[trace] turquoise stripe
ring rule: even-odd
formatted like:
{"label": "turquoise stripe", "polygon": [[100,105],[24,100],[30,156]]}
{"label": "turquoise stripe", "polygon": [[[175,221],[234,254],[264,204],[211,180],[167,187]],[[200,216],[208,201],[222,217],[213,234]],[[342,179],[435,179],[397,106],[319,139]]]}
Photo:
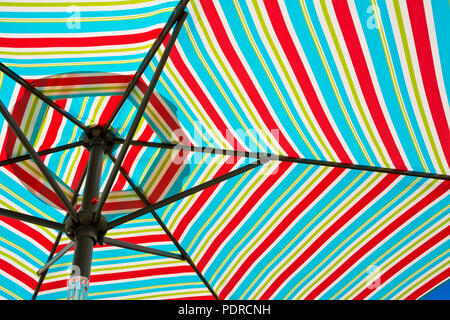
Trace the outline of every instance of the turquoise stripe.
{"label": "turquoise stripe", "polygon": [[[142,29],[160,24],[164,26],[177,2],[176,0],[171,2],[161,3],[144,8],[134,9],[115,10],[105,11],[105,7],[95,11],[83,11],[83,6],[77,6],[80,10],[79,14],[72,11],[70,6],[67,7],[67,11],[57,12],[0,12],[0,19],[7,19],[11,22],[0,22],[0,29],[7,33],[25,33],[29,34],[50,33],[66,33],[68,36],[73,34],[84,33],[112,32],[116,31],[121,32],[128,30]],[[70,28],[67,24],[79,17],[81,18],[79,30],[75,27]],[[53,22],[30,22],[26,23],[26,19],[53,19]],[[126,18],[126,20],[100,21],[87,21],[84,19],[102,19],[100,18],[117,19]],[[12,22],[11,19],[23,19],[23,22]],[[142,15],[148,15],[158,11],[160,12],[148,17]],[[141,15],[142,16],[132,17],[133,15]],[[56,19],[62,19],[57,22]]]}
{"label": "turquoise stripe", "polygon": [[[404,289],[415,280],[423,276],[426,272],[431,271],[435,267],[441,263],[447,263],[447,268],[449,263],[450,255],[448,252],[450,241],[443,242],[437,247],[432,250],[427,251],[425,259],[420,258],[416,262],[411,264],[401,273],[395,277],[395,281],[388,282],[385,286],[380,287],[380,289],[376,291],[374,295],[369,298],[372,300],[389,299],[393,299],[395,294],[400,292]],[[384,298],[385,294],[395,288],[397,284],[401,283],[401,282],[405,281],[406,282],[402,285],[392,293],[385,297]],[[413,274],[422,268],[424,268],[415,275]],[[444,255],[439,258],[437,257],[442,254]],[[431,263],[429,263],[435,259],[437,260]],[[425,265],[430,264],[427,266]]]}
{"label": "turquoise stripe", "polygon": [[[344,285],[355,279],[355,283],[357,283],[363,279],[368,274],[364,272],[369,266],[374,264],[374,261],[398,243],[404,240],[405,245],[410,243],[417,239],[422,234],[425,227],[409,236],[407,235],[411,232],[418,226],[428,218],[429,218],[443,208],[445,201],[441,201],[426,210],[416,215],[405,224],[403,225],[401,229],[397,229],[398,233],[397,233],[382,245],[378,247],[364,259],[363,263],[356,264],[354,269],[345,276],[343,277],[331,288],[326,293],[323,297],[323,299],[329,298],[339,291]],[[388,254],[380,260],[376,262],[377,265],[381,264],[394,254],[401,248],[397,248]],[[337,299],[341,298],[353,288],[353,284],[336,297]],[[433,259],[433,257],[427,254],[420,260],[424,263]],[[442,218],[445,214],[445,212],[432,221],[436,222],[440,218]],[[362,276],[357,278],[356,277],[362,272]],[[399,282],[393,281],[392,286]],[[427,223],[428,227],[434,223]]]}
{"label": "turquoise stripe", "polygon": [[[237,297],[244,293],[246,287],[250,286],[251,282],[256,278],[272,259],[284,249],[292,239],[298,236],[302,229],[306,228],[304,232],[292,244],[288,246],[287,250],[276,259],[271,267],[267,268],[262,274],[259,281],[253,285],[246,295],[243,296],[244,299],[249,299],[256,289],[256,286],[267,279],[276,266],[285,258],[292,256],[294,248],[305,240],[305,236],[309,233],[330,215],[331,211],[335,209],[342,201],[338,201],[334,203],[319,216],[317,215],[328,206],[338,194],[344,190],[360,173],[351,171],[341,177],[337,184],[316,204],[308,210],[299,214],[301,217],[289,232],[285,233],[277,243],[263,259],[255,265],[253,270],[249,274],[245,281],[246,283],[239,292],[240,293]],[[371,174],[367,174],[342,195],[340,199],[343,199],[360,187],[362,183],[371,178]],[[274,299],[283,299],[292,287],[291,283],[283,288]],[[309,271],[310,265],[302,267],[301,274],[305,273]],[[318,218],[314,222],[307,226],[314,218]]]}
{"label": "turquoise stripe", "polygon": [[[438,172],[438,168],[434,168],[429,152],[426,152],[427,148],[425,144],[424,137],[418,124],[418,119],[420,119],[414,110],[411,103],[411,99],[407,90],[405,75],[402,68],[397,48],[397,45],[402,45],[401,42],[396,45],[390,19],[388,19],[387,8],[385,2],[381,1],[378,4],[380,9],[384,14],[381,15],[385,34],[387,39],[388,45],[399,87],[406,111],[413,130],[415,139],[416,139],[425,162],[430,172]],[[407,154],[407,156],[413,166],[414,170],[424,170],[416,151],[411,149]],[[388,107],[390,111],[391,105],[389,102]],[[406,131],[397,130],[400,132],[404,132],[406,136]]]}
{"label": "turquoise stripe", "polygon": [[[446,1],[432,1],[431,4],[433,12],[434,26],[434,30],[437,41],[442,73],[445,89],[447,94],[447,98],[450,98],[450,62],[448,58],[450,55],[450,35],[448,31],[449,27],[450,15],[450,4],[446,3]],[[428,30],[429,33],[433,32],[433,30]]]}
{"label": "turquoise stripe", "polygon": [[[426,171],[420,160],[420,156],[418,152],[422,152],[422,150],[416,150],[409,132],[406,120],[401,110],[401,106],[398,100],[393,82],[401,80],[402,71],[396,48],[392,43],[393,39],[391,32],[390,26],[383,26],[386,36],[391,36],[391,45],[389,48],[389,53],[392,58],[396,79],[392,79],[389,69],[389,64],[385,55],[379,30],[376,28],[368,28],[367,25],[368,14],[367,9],[371,4],[370,0],[356,2],[355,4],[365,37],[377,78],[378,83],[388,111],[385,117],[389,116],[408,160],[413,170],[420,171]],[[387,10],[384,6],[380,6],[380,16],[388,16]],[[405,101],[406,94],[402,94],[400,97],[402,103],[405,105],[410,101]],[[379,100],[381,107],[383,103]],[[406,90],[405,85],[402,90]],[[412,112],[412,106],[409,111]],[[382,137],[384,133],[380,133]]]}
{"label": "turquoise stripe", "polygon": [[[267,201],[265,201],[259,205],[257,210],[250,215],[247,215],[248,219],[237,230],[236,234],[226,242],[224,249],[219,252],[217,257],[209,268],[205,274],[208,275],[213,275],[216,271],[220,271],[212,282],[213,285],[219,282],[220,277],[226,272],[226,268],[230,266],[233,259],[237,258],[247,245],[254,239],[264,226],[273,217],[275,213],[279,212],[281,206],[285,205],[285,201],[278,202],[276,206],[270,210],[269,214],[264,219],[263,216],[270,208],[274,203],[278,201],[285,189],[281,187],[276,187],[273,192],[268,193],[266,196]],[[286,177],[286,186],[291,186],[297,178],[307,167],[306,165],[300,165],[295,167],[291,174]],[[317,168],[312,168],[295,186],[283,199],[288,199],[296,191],[315,173],[317,173]],[[247,283],[239,288],[233,297],[237,299],[240,295],[242,290],[248,289],[249,283]],[[226,256],[234,250],[236,250],[228,259],[225,263]],[[248,239],[242,243],[238,243],[245,238]],[[225,262],[222,268],[220,268],[222,262]],[[258,219],[263,219],[259,224]],[[250,235],[246,236],[247,232]],[[253,231],[250,229],[255,228]]]}
{"label": "turquoise stripe", "polygon": [[[209,235],[209,230],[214,224],[224,213],[233,199],[229,199],[211,220],[207,225],[207,222],[213,212],[221,201],[223,199],[227,196],[242,176],[237,176],[227,180],[220,185],[220,189],[215,198],[219,201],[213,201],[213,207],[207,206],[206,210],[202,210],[200,214],[196,216],[196,219],[187,231],[185,237],[182,239],[181,244],[186,251],[191,245],[191,249],[187,253],[194,252],[203,243],[205,238]],[[244,179],[243,183],[238,186],[236,192],[242,191],[253,176],[254,177],[262,168],[255,168],[249,172],[248,176]],[[200,232],[198,231],[205,225],[204,231]],[[176,211],[176,205],[171,209]],[[196,240],[193,239],[198,236]]]}
{"label": "turquoise stripe", "polygon": [[[335,93],[315,43],[311,35],[306,21],[302,13],[302,8],[299,1],[288,1],[286,4],[290,19],[296,33],[291,37],[297,37],[301,45],[319,88],[326,104],[321,107],[324,109],[328,108],[332,118],[338,129],[337,135],[339,132],[343,138],[343,142],[347,144],[357,163],[370,165],[362,151],[345,117]],[[318,34],[321,46],[326,58],[326,62],[334,72],[333,77],[340,80],[335,64],[325,40],[323,36],[321,27],[318,27],[313,30]],[[346,95],[341,83],[339,83],[342,89],[341,95],[345,96],[346,102],[343,106],[349,114],[351,120],[350,124],[354,126],[359,137],[365,137],[350,106]],[[315,9],[311,10],[312,4],[310,3],[309,11],[312,22],[318,23]],[[371,149],[366,144],[365,149]]]}

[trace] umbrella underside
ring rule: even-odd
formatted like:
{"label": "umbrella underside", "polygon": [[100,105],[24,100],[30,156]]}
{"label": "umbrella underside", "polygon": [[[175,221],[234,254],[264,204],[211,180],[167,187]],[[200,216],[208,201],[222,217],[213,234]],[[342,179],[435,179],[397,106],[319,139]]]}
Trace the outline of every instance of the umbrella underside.
{"label": "umbrella underside", "polygon": [[[166,37],[117,114],[113,114],[148,51],[155,44],[178,1],[141,1],[101,2],[76,2],[69,9],[64,2],[25,2],[0,4],[0,62],[9,69],[0,73],[0,99],[48,169],[59,188],[78,212],[81,208],[86,185],[85,172],[91,153],[83,143],[86,128],[109,126],[116,143],[101,163],[100,196],[107,194],[102,213],[114,228],[108,230],[107,237],[188,258],[183,260],[126,249],[109,244],[95,245],[89,289],[89,299],[356,299],[419,299],[450,279],[450,235],[450,108],[448,98],[450,87],[449,4],[444,1],[228,1],[191,0],[185,10],[188,14],[148,103],[143,103],[173,31]],[[67,209],[6,119],[0,116],[0,208],[63,224]],[[59,231],[0,215],[0,299],[31,299],[39,282],[36,272],[46,263]],[[38,299],[65,299],[74,252],[72,248],[51,266],[39,291]],[[142,103],[145,108],[115,179],[108,183]],[[13,71],[54,102],[44,100],[21,85],[8,70]],[[61,252],[72,240],[63,233],[54,253]],[[132,220],[128,215],[147,209]],[[73,119],[52,107],[53,102]]]}

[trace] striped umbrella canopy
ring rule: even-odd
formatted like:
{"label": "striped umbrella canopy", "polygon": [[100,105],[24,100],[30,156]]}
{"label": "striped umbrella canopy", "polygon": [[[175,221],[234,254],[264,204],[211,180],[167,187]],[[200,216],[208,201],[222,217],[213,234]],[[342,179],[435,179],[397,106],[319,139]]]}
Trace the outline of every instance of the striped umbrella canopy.
{"label": "striped umbrella canopy", "polygon": [[0,299],[66,299],[77,273],[78,251],[87,228],[94,244],[89,281],[89,299],[420,299],[450,279],[450,94],[450,5],[448,1],[391,0],[177,0],[65,1],[22,1],[0,3],[0,266]]}

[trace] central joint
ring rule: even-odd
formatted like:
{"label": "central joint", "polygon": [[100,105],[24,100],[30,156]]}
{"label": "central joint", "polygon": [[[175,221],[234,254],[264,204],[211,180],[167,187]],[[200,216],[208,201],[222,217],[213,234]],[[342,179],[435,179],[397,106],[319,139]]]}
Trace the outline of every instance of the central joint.
{"label": "central joint", "polygon": [[92,146],[97,145],[103,145],[104,153],[111,152],[116,145],[115,141],[117,140],[118,136],[114,129],[106,130],[101,126],[93,126],[89,127],[87,131],[83,133],[81,137],[80,136],[80,141],[83,141],[83,146],[90,151],[91,151]]}
{"label": "central joint", "polygon": [[102,170],[104,155],[112,151],[115,145],[116,137],[112,130],[105,131],[103,127],[99,126],[93,126],[88,129],[81,138],[83,144],[89,152],[89,159],[87,164],[83,195],[80,210],[79,208],[76,222],[71,217],[66,221],[66,232],[69,238],[76,240],[86,237],[90,238],[95,242],[102,243],[102,239],[106,233],[107,223],[105,218],[101,213],[101,208],[98,207]]}

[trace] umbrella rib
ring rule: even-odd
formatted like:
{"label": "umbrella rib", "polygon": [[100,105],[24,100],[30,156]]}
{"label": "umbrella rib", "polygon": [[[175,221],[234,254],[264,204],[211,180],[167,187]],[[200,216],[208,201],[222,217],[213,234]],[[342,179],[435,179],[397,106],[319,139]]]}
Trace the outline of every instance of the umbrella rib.
{"label": "umbrella rib", "polygon": [[50,185],[64,206],[68,211],[70,215],[74,221],[79,221],[75,210],[71,202],[67,198],[47,167],[45,165],[40,158],[39,154],[35,151],[33,147],[17,123],[9,112],[5,105],[4,105],[0,99],[0,112],[4,117],[7,122],[31,157]]}
{"label": "umbrella rib", "polygon": [[[199,270],[189,255],[175,238],[163,221],[162,221],[154,210],[149,211],[172,242],[177,248],[181,254],[181,259],[186,260],[191,267],[196,273],[214,297],[219,301],[219,298],[217,294],[203,275]],[[120,170],[121,174],[125,177],[128,182],[135,192],[144,203],[148,207],[152,205],[147,198],[143,193],[134,183],[121,165]],[[107,153],[113,162],[116,161],[115,157],[109,152]]]}
{"label": "umbrella rib", "polygon": [[104,128],[105,133],[109,128],[125,102],[126,101],[142,75],[153,58],[171,29],[176,22],[178,20],[189,1],[190,0],[181,0],[177,5],[170,16],[168,20],[150,49],[147,54],[144,58],[135,74],[132,79],[129,83],[121,99],[113,111]]}
{"label": "umbrella rib", "polygon": [[[76,202],[83,183],[85,178],[86,178],[87,172],[87,166],[86,166],[83,171],[82,175],[79,181],[76,189],[72,197],[71,202],[74,206]],[[41,274],[38,282],[32,297],[32,300],[35,300],[39,292],[41,286],[43,282],[44,281],[48,270],[46,270]],[[51,260],[58,246],[62,236],[62,231],[60,231],[57,236],[53,245],[51,252],[50,252],[48,257],[47,262]],[[66,214],[64,221],[64,222],[68,219],[68,214]]]}
{"label": "umbrella rib", "polygon": [[46,263],[42,268],[37,271],[37,275],[42,275],[47,272],[50,267],[58,260],[63,256],[71,249],[74,247],[75,244],[76,243],[71,241],[71,242],[64,247],[57,255]]}
{"label": "umbrella rib", "polygon": [[[51,154],[73,148],[83,145],[83,141],[79,141],[60,146],[36,152],[40,156]],[[13,164],[18,162],[27,160],[31,159],[31,157],[28,153],[27,155],[20,156],[0,161],[0,167],[3,166]]]}
{"label": "umbrella rib", "polygon": [[[41,286],[44,280],[47,273],[47,269],[43,274],[41,274],[38,282],[32,297],[31,300],[35,300],[39,292]],[[50,253],[49,254],[47,261],[47,262],[51,260],[59,244],[60,240],[62,236],[62,231],[60,231],[57,236],[54,243]]]}
{"label": "umbrella rib", "polygon": [[236,169],[218,177],[212,179],[204,183],[198,185],[174,195],[152,204],[149,204],[145,207],[141,209],[135,211],[124,216],[116,219],[108,223],[107,229],[109,230],[117,226],[127,222],[135,219],[152,211],[152,210],[156,210],[177,201],[194,194],[207,188],[229,179],[259,166],[263,163],[259,160],[255,162]]}
{"label": "umbrella rib", "polygon": [[88,127],[81,122],[75,117],[58,105],[51,99],[44,94],[27,81],[21,77],[5,65],[2,63],[0,63],[0,70],[6,74],[16,82],[18,83],[28,91],[43,101],[49,106],[80,128],[86,132]]}
{"label": "umbrella rib", "polygon": [[107,237],[104,237],[104,243],[112,246],[119,247],[136,251],[162,256],[174,259],[181,260],[185,260],[185,259],[182,255],[156,249],[139,245],[129,242],[119,240]]}
{"label": "umbrella rib", "polygon": [[[419,177],[424,178],[444,180],[450,180],[450,175],[413,171],[371,166],[352,164],[303,158],[278,155],[268,153],[256,152],[241,151],[224,149],[207,147],[199,147],[180,144],[162,143],[132,140],[131,145],[152,147],[159,148],[181,150],[186,150],[194,152],[206,153],[235,156],[276,161],[299,163],[332,167],[338,167],[348,169],[394,174]],[[116,142],[120,144],[123,140],[118,139]]]}
{"label": "umbrella rib", "polygon": [[4,216],[10,218],[23,221],[49,228],[54,229],[59,231],[63,231],[66,229],[65,228],[64,224],[59,223],[45,219],[40,218],[25,214],[10,210],[2,208],[0,208],[0,216]]}
{"label": "umbrella rib", "polygon": [[142,100],[125,139],[118,155],[117,160],[112,169],[107,181],[100,199],[98,203],[96,212],[94,214],[94,223],[98,223],[101,216],[101,211],[111,190],[120,167],[124,159],[133,137],[136,131],[151,96],[155,88],[163,69],[177,38],[187,16],[187,12],[183,12],[179,18],[178,18],[176,26],[171,36],[154,73]]}
{"label": "umbrella rib", "polygon": [[[185,250],[173,235],[155,211],[156,209],[164,206],[200,191],[204,189],[247,171],[261,165],[261,161],[258,160],[254,163],[242,167],[197,186],[153,204],[150,203],[147,198],[142,192],[134,183],[122,167],[119,169],[133,189],[144,203],[146,204],[146,208],[134,212],[121,218],[115,220],[109,223],[107,229],[109,230],[121,224],[134,219],[150,212],[179,251],[196,273],[214,297],[219,301],[219,297]],[[108,152],[108,154],[113,162],[117,161],[112,154]]]}

